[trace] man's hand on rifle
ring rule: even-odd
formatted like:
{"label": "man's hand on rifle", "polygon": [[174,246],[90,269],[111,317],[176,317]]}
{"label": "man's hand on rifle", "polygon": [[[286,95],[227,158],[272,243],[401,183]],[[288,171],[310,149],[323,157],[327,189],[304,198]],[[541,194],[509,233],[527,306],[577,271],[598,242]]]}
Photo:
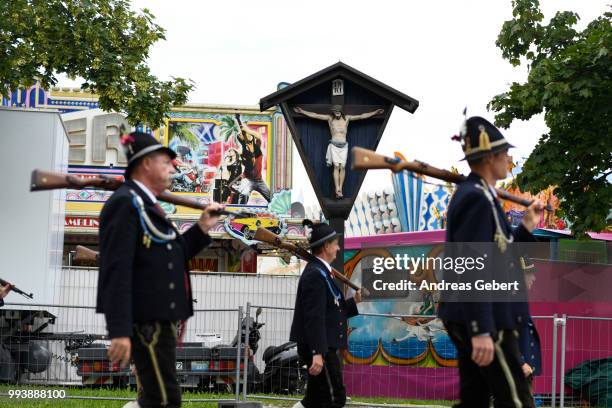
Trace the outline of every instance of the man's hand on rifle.
{"label": "man's hand on rifle", "polygon": [[120,363],[121,367],[124,367],[128,365],[130,359],[131,349],[131,341],[129,337],[118,337],[112,339],[110,347],[108,351],[108,356],[111,363]]}
{"label": "man's hand on rifle", "polygon": [[362,300],[362,294],[361,290],[357,290],[354,295],[353,297],[356,304],[360,303]]}
{"label": "man's hand on rifle", "polygon": [[0,285],[0,299],[2,299],[6,297],[12,289],[13,285],[9,283],[5,284],[7,285]]}
{"label": "man's hand on rifle", "polygon": [[224,206],[223,206],[218,203],[211,203],[202,213],[198,223],[203,232],[207,234],[210,229],[215,225],[220,215],[213,214],[214,211],[224,210]]}
{"label": "man's hand on rifle", "polygon": [[540,221],[542,213],[545,207],[545,203],[537,198],[527,209],[522,219],[522,223],[525,228],[531,233],[538,225]]}

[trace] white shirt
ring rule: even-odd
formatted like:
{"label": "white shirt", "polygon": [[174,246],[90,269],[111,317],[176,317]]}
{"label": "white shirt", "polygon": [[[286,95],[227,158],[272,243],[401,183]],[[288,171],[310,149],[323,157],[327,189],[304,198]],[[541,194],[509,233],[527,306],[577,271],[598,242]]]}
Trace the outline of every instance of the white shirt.
{"label": "white shirt", "polygon": [[151,200],[153,203],[153,204],[157,203],[157,200],[155,196],[144,184],[139,181],[135,179],[133,179],[131,180],[139,186]]}
{"label": "white shirt", "polygon": [[496,190],[494,186],[490,185],[488,185],[490,191],[495,198],[498,198],[498,195]]}
{"label": "white shirt", "polygon": [[317,256],[317,260],[318,258],[326,267],[329,273],[330,271],[331,273],[332,268],[330,264],[328,262],[321,258]]}

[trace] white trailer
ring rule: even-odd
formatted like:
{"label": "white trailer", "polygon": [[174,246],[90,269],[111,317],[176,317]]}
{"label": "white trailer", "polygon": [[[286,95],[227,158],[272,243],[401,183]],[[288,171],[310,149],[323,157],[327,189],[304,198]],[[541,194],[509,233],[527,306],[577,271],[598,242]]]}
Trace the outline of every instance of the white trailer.
{"label": "white trailer", "polygon": [[62,264],[65,214],[64,213],[65,190],[56,190],[33,192],[29,191],[31,172],[35,168],[65,173],[67,169],[69,140],[59,112],[28,109],[0,108],[0,207],[0,277],[16,285],[24,291],[33,293],[34,299],[29,300],[15,293],[10,293],[4,301],[9,302],[49,304],[54,302]]}

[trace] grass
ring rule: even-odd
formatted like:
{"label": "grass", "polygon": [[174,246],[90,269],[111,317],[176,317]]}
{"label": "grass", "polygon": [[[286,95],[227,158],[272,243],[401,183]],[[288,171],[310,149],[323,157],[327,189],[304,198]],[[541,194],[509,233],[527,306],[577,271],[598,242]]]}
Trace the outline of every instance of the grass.
{"label": "grass", "polygon": [[[77,408],[85,407],[90,408],[120,408],[129,400],[135,399],[135,392],[127,389],[94,389],[88,388],[55,386],[51,387],[18,385],[0,385],[0,407],[17,407],[40,408],[56,407]],[[37,399],[9,398],[8,394],[9,390],[66,390],[66,399]],[[187,407],[210,408],[217,408],[217,402],[189,402],[190,399],[234,399],[234,394],[194,393],[188,392],[183,392],[183,406]],[[402,400],[387,398],[352,398],[353,402],[398,405],[413,404],[425,407],[434,405],[451,406],[451,401],[430,401]],[[264,398],[249,398],[249,400],[258,400],[267,405],[282,407],[291,407],[296,401],[287,401],[271,400]],[[122,398],[125,400],[110,400],[113,398]],[[98,400],[87,398],[105,398]],[[80,399],[77,397],[86,397]]]}

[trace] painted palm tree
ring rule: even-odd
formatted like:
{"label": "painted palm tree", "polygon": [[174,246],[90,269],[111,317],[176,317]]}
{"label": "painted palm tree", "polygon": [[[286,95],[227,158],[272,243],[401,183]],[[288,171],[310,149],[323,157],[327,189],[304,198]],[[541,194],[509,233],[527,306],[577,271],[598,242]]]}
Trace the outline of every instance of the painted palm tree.
{"label": "painted palm tree", "polygon": [[230,115],[222,116],[220,120],[221,122],[221,133],[226,143],[228,142],[240,132],[239,126],[234,117]]}
{"label": "painted palm tree", "polygon": [[200,142],[196,135],[191,131],[192,123],[186,122],[171,122],[169,128],[170,126],[170,136],[178,138],[182,142],[187,145],[193,150],[198,150],[200,146]]}

